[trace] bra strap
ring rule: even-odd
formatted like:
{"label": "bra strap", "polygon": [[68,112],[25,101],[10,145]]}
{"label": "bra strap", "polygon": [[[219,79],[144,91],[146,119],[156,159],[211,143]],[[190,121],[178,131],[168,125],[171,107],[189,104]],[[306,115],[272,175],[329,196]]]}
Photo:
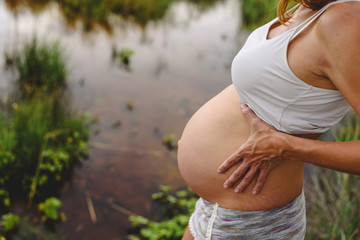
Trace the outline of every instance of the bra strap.
{"label": "bra strap", "polygon": [[290,39],[290,41],[300,34],[303,30],[307,27],[329,7],[336,4],[346,2],[355,1],[360,2],[360,0],[337,0],[326,5],[306,20],[296,27]]}

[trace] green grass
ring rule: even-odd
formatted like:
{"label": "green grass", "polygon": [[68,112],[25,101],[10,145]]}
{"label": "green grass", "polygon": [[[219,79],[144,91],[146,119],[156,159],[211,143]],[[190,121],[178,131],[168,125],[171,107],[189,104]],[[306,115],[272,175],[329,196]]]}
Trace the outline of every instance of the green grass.
{"label": "green grass", "polygon": [[[312,193],[308,198],[309,210],[307,214],[307,232],[306,239],[343,240],[351,240],[360,239],[360,176],[352,175],[322,168],[320,168],[318,174],[313,180]],[[354,141],[360,139],[360,119],[357,117],[350,117],[344,125],[340,125],[335,131],[334,137],[336,141]]]}
{"label": "green grass", "polygon": [[19,92],[22,94],[21,98],[31,98],[34,94],[40,90],[47,93],[52,93],[56,91],[60,91],[64,88],[66,83],[67,73],[64,56],[62,52],[60,44],[55,42],[53,43],[46,43],[39,41],[35,36],[33,39],[25,43],[20,51],[13,53],[12,59],[15,59],[15,67],[19,75],[17,83],[19,88]]}
{"label": "green grass", "polygon": [[276,17],[276,13],[277,5],[278,0],[241,0],[241,9],[243,20],[243,26],[245,29],[252,30],[268,22],[274,18]]}

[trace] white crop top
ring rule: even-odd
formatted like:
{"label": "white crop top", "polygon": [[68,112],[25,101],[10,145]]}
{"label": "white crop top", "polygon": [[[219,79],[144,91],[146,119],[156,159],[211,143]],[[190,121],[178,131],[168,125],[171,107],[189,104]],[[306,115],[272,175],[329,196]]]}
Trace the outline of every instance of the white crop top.
{"label": "white crop top", "polygon": [[350,1],[360,1],[360,0],[339,0],[328,4],[308,19],[298,26],[287,31],[271,39],[267,39],[270,26],[277,21],[277,18],[252,32],[242,48],[233,60],[231,72],[233,83],[237,91],[240,101],[247,104],[256,114],[260,118],[280,131],[292,134],[321,133],[324,132],[341,120],[346,113],[351,107],[338,90],[332,90],[315,87],[304,82],[295,75],[290,68],[287,59],[287,51],[289,42],[295,37],[330,6],[338,3]]}

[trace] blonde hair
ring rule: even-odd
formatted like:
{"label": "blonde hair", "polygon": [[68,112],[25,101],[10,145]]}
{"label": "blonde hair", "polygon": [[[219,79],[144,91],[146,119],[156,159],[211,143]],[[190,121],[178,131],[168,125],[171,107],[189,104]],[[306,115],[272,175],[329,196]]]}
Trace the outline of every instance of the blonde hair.
{"label": "blonde hair", "polygon": [[290,15],[291,14],[287,13],[287,9],[291,1],[295,2],[300,3],[305,6],[312,9],[313,10],[318,10],[322,8],[324,6],[331,2],[335,1],[337,0],[279,0],[278,4],[277,13],[279,20],[282,24],[284,24],[290,19]]}

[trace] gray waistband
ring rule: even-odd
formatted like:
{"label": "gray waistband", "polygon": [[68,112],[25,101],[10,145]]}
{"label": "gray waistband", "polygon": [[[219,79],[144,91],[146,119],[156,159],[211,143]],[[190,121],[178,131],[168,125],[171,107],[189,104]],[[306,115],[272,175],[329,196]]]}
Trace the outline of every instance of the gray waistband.
{"label": "gray waistband", "polygon": [[195,239],[210,239],[205,237],[211,233],[211,239],[266,239],[268,240],[272,239],[276,240],[285,239],[295,239],[297,240],[304,239],[306,223],[304,193],[302,192],[295,200],[283,206],[277,208],[261,211],[242,211],[223,208],[201,198],[198,201],[194,212],[190,219],[189,226],[192,233]]}

